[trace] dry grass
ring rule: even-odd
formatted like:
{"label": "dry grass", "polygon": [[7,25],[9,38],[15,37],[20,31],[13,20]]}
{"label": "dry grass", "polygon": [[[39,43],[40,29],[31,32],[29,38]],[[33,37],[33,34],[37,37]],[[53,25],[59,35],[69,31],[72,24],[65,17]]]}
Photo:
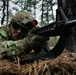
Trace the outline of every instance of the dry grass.
{"label": "dry grass", "polygon": [[76,53],[71,53],[67,51],[64,51],[60,56],[54,59],[53,58],[51,59],[52,58],[49,59],[36,61],[32,63],[29,63],[28,65],[28,63],[24,65],[20,65],[18,62],[18,64],[14,64],[9,62],[6,60],[0,61],[0,75],[76,75]]}

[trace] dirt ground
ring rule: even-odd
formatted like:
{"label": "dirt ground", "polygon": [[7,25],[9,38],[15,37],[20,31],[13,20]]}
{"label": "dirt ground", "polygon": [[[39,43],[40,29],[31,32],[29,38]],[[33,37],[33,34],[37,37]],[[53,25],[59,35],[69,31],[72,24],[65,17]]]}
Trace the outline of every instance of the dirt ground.
{"label": "dirt ground", "polygon": [[65,50],[64,51],[61,55],[56,58],[52,58],[43,60],[39,60],[32,63],[27,63],[23,65],[20,65],[20,63],[14,64],[10,62],[9,61],[4,59],[5,60],[0,61],[0,75],[76,75],[76,53],[74,52],[69,52]]}

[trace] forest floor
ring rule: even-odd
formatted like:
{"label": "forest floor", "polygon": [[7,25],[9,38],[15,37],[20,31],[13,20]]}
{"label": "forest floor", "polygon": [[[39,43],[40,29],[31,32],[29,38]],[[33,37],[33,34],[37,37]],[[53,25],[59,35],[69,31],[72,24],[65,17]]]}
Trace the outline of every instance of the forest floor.
{"label": "forest floor", "polygon": [[39,60],[32,63],[28,63],[23,65],[21,65],[18,63],[19,64],[14,64],[6,60],[4,60],[0,61],[0,75],[76,75],[76,53],[75,52],[71,52],[64,50],[64,51],[61,55],[56,58],[52,58],[44,60]]}

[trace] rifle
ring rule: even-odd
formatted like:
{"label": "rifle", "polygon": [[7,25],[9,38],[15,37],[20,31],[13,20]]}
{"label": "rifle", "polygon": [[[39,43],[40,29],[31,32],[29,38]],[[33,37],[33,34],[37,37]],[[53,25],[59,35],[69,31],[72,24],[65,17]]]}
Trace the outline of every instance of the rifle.
{"label": "rifle", "polygon": [[[70,34],[71,36],[72,28],[72,27],[76,26],[76,20],[69,21],[69,20],[64,13],[61,7],[60,6],[57,10],[57,15],[56,19],[57,17],[56,21],[53,22],[47,25],[40,28],[36,31],[36,34],[41,35],[48,36],[49,37],[56,36],[60,36],[60,39],[59,40],[53,49],[51,51],[50,48],[48,46],[44,47],[44,49],[46,52],[42,54],[40,54],[36,56],[29,58],[20,60],[20,63],[23,64],[26,62],[27,63],[32,62],[36,60],[49,58],[54,57],[56,57],[60,55],[63,51],[67,43],[67,41],[69,37]],[[61,16],[62,20],[60,21],[58,20],[58,16]]]}

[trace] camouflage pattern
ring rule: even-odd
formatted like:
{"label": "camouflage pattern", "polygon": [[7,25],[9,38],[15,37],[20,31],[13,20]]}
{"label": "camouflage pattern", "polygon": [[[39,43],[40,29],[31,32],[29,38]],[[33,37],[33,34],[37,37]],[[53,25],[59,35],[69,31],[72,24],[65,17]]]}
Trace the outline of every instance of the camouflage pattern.
{"label": "camouflage pattern", "polygon": [[8,30],[7,27],[3,26],[1,27],[0,28],[0,58],[2,58],[4,56],[8,56],[19,55],[22,51],[23,53],[25,48],[23,46],[23,40],[14,41],[10,40],[9,39],[8,31],[6,30]]}
{"label": "camouflage pattern", "polygon": [[[3,58],[5,56],[12,56],[22,54],[20,53],[25,52],[26,49],[26,52],[29,48],[27,46],[26,42],[22,42],[25,40],[20,40],[14,41],[9,39],[10,35],[9,31],[9,27],[8,25],[7,27],[5,26],[1,26],[0,29],[0,58]],[[15,22],[24,27],[26,27],[23,25],[27,24],[25,23],[34,19],[28,12],[21,12],[23,11],[16,13],[15,16],[13,16],[10,20],[10,22],[9,24],[10,26],[10,23],[11,23]],[[25,44],[26,44],[26,45],[25,46]]]}
{"label": "camouflage pattern", "polygon": [[[30,48],[31,48],[36,52],[41,52],[39,51],[43,49],[43,46],[44,48],[47,44],[47,42],[45,41],[49,40],[49,37],[48,36],[44,36],[36,35],[35,33],[38,28],[39,30],[39,27],[33,27],[29,32],[25,39],[25,40]],[[25,42],[25,44],[26,44],[26,43]]]}
{"label": "camouflage pattern", "polygon": [[8,31],[7,27],[0,27],[0,58],[3,58],[5,56],[12,56],[10,57],[15,56],[16,56],[22,53],[28,52],[32,49],[33,49],[37,52],[41,50],[45,45],[46,47],[46,41],[50,38],[46,37],[37,35],[36,36],[33,32],[38,28],[36,27],[31,30],[30,31],[26,37],[27,38],[25,38],[21,40],[14,41],[9,39],[10,36],[8,35]]}
{"label": "camouflage pattern", "polygon": [[15,22],[21,26],[26,27],[25,24],[29,21],[31,21],[35,19],[27,12],[18,12],[20,13],[16,13],[15,16],[12,17],[10,21],[10,23],[13,22]]}
{"label": "camouflage pattern", "polygon": [[[33,28],[24,39],[20,40],[14,41],[11,39],[9,39],[10,36],[9,27],[3,26],[1,27],[0,28],[0,58],[3,58],[5,56],[15,56],[20,54],[24,52],[30,52],[31,49],[38,50],[42,49],[42,47],[47,43],[45,41],[49,40],[48,39],[48,37],[41,36],[34,34],[34,33],[37,28]],[[26,27],[25,24],[27,22],[34,19],[33,17],[26,12],[21,12],[19,13],[18,13],[14,16],[12,17],[10,22],[9,25],[13,22],[15,22],[24,27]]]}

